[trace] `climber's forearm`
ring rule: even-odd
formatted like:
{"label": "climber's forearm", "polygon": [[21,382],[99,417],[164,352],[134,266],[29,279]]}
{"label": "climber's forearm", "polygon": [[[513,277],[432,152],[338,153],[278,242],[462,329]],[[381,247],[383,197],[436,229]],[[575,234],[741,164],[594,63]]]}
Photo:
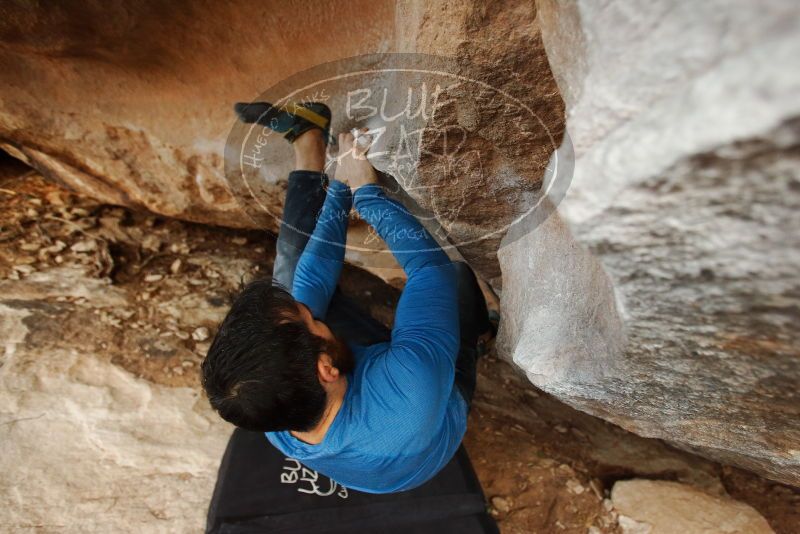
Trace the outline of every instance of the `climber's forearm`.
{"label": "climber's forearm", "polygon": [[432,266],[449,264],[450,260],[436,241],[411,213],[396,201],[389,199],[378,184],[368,184],[359,187],[354,196],[354,203],[359,215],[371,225],[387,245],[408,276],[416,269]]}
{"label": "climber's forearm", "polygon": [[413,215],[398,203],[387,198],[378,185],[365,185],[356,192],[354,201],[359,214],[370,223],[384,240],[406,272],[408,279],[397,307],[392,335],[392,350],[399,356],[396,365],[420,371],[426,370],[433,377],[451,377],[459,340],[456,281],[454,269],[450,260],[438,244]]}
{"label": "climber's forearm", "polygon": [[293,297],[308,307],[314,317],[320,319],[325,317],[328,305],[337,285],[344,259],[349,214],[352,204],[352,195],[347,185],[335,180],[330,180],[326,199],[314,230],[298,262],[292,290]]}

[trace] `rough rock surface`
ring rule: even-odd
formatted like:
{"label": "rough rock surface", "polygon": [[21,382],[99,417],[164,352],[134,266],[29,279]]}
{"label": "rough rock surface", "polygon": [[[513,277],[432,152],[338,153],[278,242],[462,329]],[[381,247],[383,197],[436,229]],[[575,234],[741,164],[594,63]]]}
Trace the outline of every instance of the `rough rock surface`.
{"label": "rough rock surface", "polygon": [[[479,91],[453,88],[434,128],[424,132],[422,151],[410,159],[417,187],[407,194],[431,213],[485,279],[504,290],[500,352],[517,363],[534,383],[576,407],[646,435],[800,486],[800,374],[798,352],[798,187],[798,78],[791,67],[800,53],[799,7],[783,0],[662,4],[652,3],[539,0],[535,11],[529,2],[488,3],[468,0],[440,2],[311,2],[302,7],[331,32],[304,33],[302,53],[292,47],[300,35],[285,20],[298,17],[297,8],[283,3],[255,8],[248,2],[185,4],[62,3],[45,11],[4,5],[0,25],[0,66],[10,81],[0,89],[0,146],[52,178],[99,199],[191,220],[235,226],[270,226],[275,220],[252,218],[223,172],[225,143],[231,127],[230,103],[251,98],[289,75],[318,64],[358,54],[382,52],[436,53],[451,56],[459,74],[503,90],[504,99],[483,98]],[[541,186],[550,150],[559,143],[564,125],[564,97],[569,135],[561,149],[566,160],[575,145],[574,179],[567,198],[541,226],[536,218],[519,225],[500,253],[501,281],[495,256],[499,235],[490,234],[530,206]],[[269,210],[280,213],[283,169],[274,165],[258,189]],[[371,251],[349,256],[391,278],[392,261],[374,259]],[[441,131],[460,133],[456,160],[431,156],[449,152]],[[519,128],[520,107],[532,110],[541,130]],[[389,156],[402,145],[395,129],[382,140]],[[363,241],[364,227],[355,224],[351,242]],[[351,127],[356,120],[339,118],[334,128]],[[452,175],[451,162],[461,182],[436,181]],[[386,171],[394,170],[388,157],[376,162]],[[375,87],[397,81],[383,76]]]}
{"label": "rough rock surface", "polygon": [[619,522],[624,534],[774,534],[773,530],[763,516],[746,504],[727,498],[711,495],[690,486],[674,482],[635,479],[618,482],[614,485],[611,496],[612,503],[620,515]]}
{"label": "rough rock surface", "polygon": [[787,68],[800,51],[799,8],[783,2],[750,3],[656,4],[577,2],[540,2],[541,25],[551,64],[567,102],[568,130],[575,148],[575,172],[571,188],[557,215],[499,252],[504,280],[501,352],[522,367],[534,383],[577,408],[605,418],[639,434],[659,439],[800,486],[800,338],[797,331],[800,288],[800,177],[799,78]]}
{"label": "rough rock surface", "polygon": [[[44,9],[21,4],[3,6],[0,21],[0,67],[9,83],[4,84],[0,109],[0,145],[45,174],[79,191],[114,204],[145,207],[155,212],[190,220],[234,226],[252,225],[229,190],[223,171],[223,148],[233,122],[232,103],[251,98],[292,73],[333,59],[384,50],[392,37],[393,3],[363,1],[340,3],[334,7],[326,2],[306,2],[300,7],[286,3],[254,4],[245,0],[222,4],[211,2],[145,2],[135,5],[116,2],[67,2]],[[300,32],[286,20],[310,21],[323,31]]]}
{"label": "rough rock surface", "polygon": [[[0,383],[3,453],[0,464],[3,474],[0,496],[5,504],[2,523],[7,531],[118,532],[164,528],[157,525],[178,524],[195,531],[202,529],[202,516],[215,480],[215,472],[231,428],[214,415],[196,387],[173,388],[148,383],[77,345],[68,350],[14,350],[15,345],[32,335],[26,323],[32,317],[20,302],[0,306],[6,351]],[[85,304],[100,309],[116,305],[113,291],[77,286],[93,295]],[[64,292],[48,292],[48,299],[63,296]]]}
{"label": "rough rock surface", "polygon": [[[134,212],[72,195],[16,164],[8,175],[0,158],[0,337],[0,439],[2,446],[0,488],[0,530],[59,532],[196,532],[201,530],[221,449],[230,429],[211,412],[199,389],[197,367],[226,308],[227,297],[242,279],[270,270],[275,241],[263,232],[214,228]],[[800,518],[800,492],[734,468],[722,466],[631,433],[574,409],[535,389],[517,369],[490,354],[479,361],[477,389],[465,442],[487,497],[487,505],[504,533],[557,532],[618,534],[620,519],[608,497],[613,481],[635,477],[676,480],[722,498],[729,495],[758,509],[779,534],[794,534]],[[361,270],[345,266],[341,289],[389,326],[400,292]]]}
{"label": "rough rock surface", "polygon": [[[500,280],[496,252],[502,233],[481,238],[525,211],[539,187],[551,151],[558,146],[564,125],[563,104],[548,66],[533,5],[522,1],[509,2],[497,10],[475,0],[439,2],[381,0],[377,2],[306,2],[301,7],[279,2],[258,6],[244,0],[231,3],[139,3],[135,8],[123,2],[65,3],[46,11],[24,6],[4,5],[0,19],[0,66],[12,83],[3,86],[0,110],[0,147],[59,182],[102,200],[189,220],[231,226],[275,229],[292,152],[282,140],[273,138],[262,154],[270,161],[255,176],[260,213],[242,208],[250,193],[239,189],[225,173],[224,148],[235,122],[231,104],[252,99],[281,81],[314,66],[363,54],[377,55],[347,65],[376,69],[388,67],[378,54],[390,52],[448,55],[452,73],[476,81],[441,97],[452,104],[441,108],[436,126],[415,137],[409,167],[415,175],[404,182],[412,197],[444,223],[453,242],[471,241],[463,250],[487,279]],[[385,112],[392,115],[406,104],[406,81],[417,96],[421,81],[433,88],[436,76],[420,76],[411,82],[386,72],[366,80],[378,103],[381,88],[393,88]],[[349,99],[347,92],[320,85],[293,98],[323,100],[335,110],[334,131],[365,123],[343,113]],[[393,154],[405,142],[398,121],[380,121],[389,130],[381,142]],[[425,129],[432,117],[403,121],[406,131]],[[311,20],[320,31],[298,32],[297,21]],[[522,131],[510,121],[513,114],[518,123],[535,120],[532,130]],[[471,202],[475,190],[483,191],[484,203]],[[385,160],[377,166],[390,171],[398,169]],[[453,180],[454,157],[460,171]],[[481,93],[475,90],[478,84],[490,85]],[[354,261],[370,262],[353,253]],[[307,78],[317,83],[313,70]]]}

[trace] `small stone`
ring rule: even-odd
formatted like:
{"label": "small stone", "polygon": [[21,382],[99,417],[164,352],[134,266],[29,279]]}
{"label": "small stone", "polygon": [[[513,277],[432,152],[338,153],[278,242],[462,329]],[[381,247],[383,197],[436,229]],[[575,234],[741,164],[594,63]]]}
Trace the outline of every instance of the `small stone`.
{"label": "small stone", "polygon": [[491,499],[491,503],[494,508],[499,511],[503,513],[508,513],[511,509],[511,504],[508,499],[503,497],[497,496]]}
{"label": "small stone", "polygon": [[247,244],[247,238],[245,237],[235,237],[232,239],[232,243],[239,246]]}
{"label": "small stone", "polygon": [[566,483],[567,489],[572,493],[579,495],[585,492],[585,487],[581,484],[579,480],[575,479],[569,479]]}
{"label": "small stone", "polygon": [[200,355],[205,356],[208,352],[210,348],[210,343],[197,343],[195,346],[195,352]]}
{"label": "small stone", "polygon": [[144,281],[148,283],[155,282],[159,281],[163,279],[163,275],[159,274],[151,274],[145,276]]}
{"label": "small stone", "polygon": [[563,425],[559,424],[554,427],[555,430],[560,433],[567,433],[568,431],[567,427]]}
{"label": "small stone", "polygon": [[162,243],[158,236],[153,234],[149,234],[142,240],[141,245],[142,249],[153,252],[158,252],[160,248]]}
{"label": "small stone", "polygon": [[594,480],[590,480],[589,486],[597,498],[599,500],[603,500],[603,493],[601,489],[601,486],[599,482],[593,479]]}
{"label": "small stone", "polygon": [[196,341],[204,341],[208,339],[210,335],[208,328],[204,327],[199,327],[194,330],[192,334],[192,338]]}
{"label": "small stone", "polygon": [[56,206],[64,206],[64,201],[61,195],[58,191],[51,191],[44,195],[49,204]]}
{"label": "small stone", "polygon": [[42,246],[38,243],[23,243],[20,247],[21,249],[25,251],[32,252],[38,251],[41,247]]}
{"label": "small stone", "polygon": [[58,264],[60,264],[64,262],[63,256],[59,255],[57,255],[54,259],[54,261]]}
{"label": "small stone", "polygon": [[35,272],[35,268],[30,265],[22,264],[24,265],[14,265],[13,268],[16,271],[22,274],[27,275],[31,274]]}
{"label": "small stone", "polygon": [[136,312],[132,309],[118,309],[120,310],[115,310],[115,313],[122,318],[127,320],[134,316]]}
{"label": "small stone", "polygon": [[176,259],[171,263],[170,268],[170,272],[173,274],[177,274],[180,270],[182,263],[181,259]]}
{"label": "small stone", "polygon": [[636,521],[632,518],[623,515],[619,515],[618,522],[623,534],[652,534],[653,530],[652,526],[648,523]]}
{"label": "small stone", "polygon": [[71,214],[76,217],[85,217],[89,216],[89,212],[85,209],[79,207],[75,207],[70,210]]}
{"label": "small stone", "polygon": [[65,249],[67,245],[62,240],[57,240],[54,244],[50,246],[45,248],[44,251],[51,254],[59,253]]}
{"label": "small stone", "polygon": [[80,253],[87,252],[95,251],[97,248],[97,242],[94,240],[84,240],[74,243],[70,248],[71,251]]}
{"label": "small stone", "polygon": [[180,364],[185,368],[190,368],[195,366],[194,362],[189,360],[185,360]]}
{"label": "small stone", "polygon": [[175,336],[182,340],[187,340],[192,336],[186,332],[180,330],[176,330],[174,333]]}

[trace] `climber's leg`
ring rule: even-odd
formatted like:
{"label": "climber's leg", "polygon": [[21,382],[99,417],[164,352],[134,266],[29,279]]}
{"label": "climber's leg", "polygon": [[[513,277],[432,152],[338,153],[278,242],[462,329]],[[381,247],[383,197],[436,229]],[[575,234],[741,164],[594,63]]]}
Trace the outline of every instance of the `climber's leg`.
{"label": "climber's leg", "polygon": [[302,252],[316,224],[317,217],[325,200],[328,177],[323,171],[325,163],[325,145],[322,131],[315,128],[300,135],[292,144],[295,155],[295,169],[289,175],[283,214],[277,242],[273,273],[273,282],[291,291],[295,268]]}
{"label": "climber's leg", "polygon": [[479,356],[478,346],[480,342],[494,334],[489,318],[487,305],[482,292],[475,276],[471,269],[466,263],[456,262],[455,264],[458,282],[458,294],[460,337],[460,346],[456,362],[455,383],[470,408],[476,385],[477,360]]}

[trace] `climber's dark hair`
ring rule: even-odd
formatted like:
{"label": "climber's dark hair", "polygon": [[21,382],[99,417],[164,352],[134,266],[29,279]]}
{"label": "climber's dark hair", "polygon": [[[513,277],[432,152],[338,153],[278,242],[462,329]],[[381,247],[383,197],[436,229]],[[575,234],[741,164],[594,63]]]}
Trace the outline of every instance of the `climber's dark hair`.
{"label": "climber's dark hair", "polygon": [[284,289],[272,284],[271,280],[262,279],[248,283],[235,299],[230,310],[220,326],[202,366],[202,384],[212,406],[222,418],[244,429],[261,432],[287,430],[303,431],[311,429],[321,420],[326,402],[326,393],[319,381],[317,371],[318,356],[324,351],[325,341],[309,331],[298,310],[296,300]]}

